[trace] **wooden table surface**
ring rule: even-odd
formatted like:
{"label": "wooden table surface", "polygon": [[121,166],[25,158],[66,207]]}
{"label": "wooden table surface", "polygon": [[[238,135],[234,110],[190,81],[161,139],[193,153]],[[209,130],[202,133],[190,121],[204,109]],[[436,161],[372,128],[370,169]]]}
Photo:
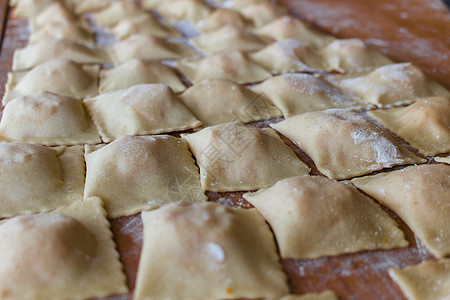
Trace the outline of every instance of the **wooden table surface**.
{"label": "wooden table surface", "polygon": [[[370,0],[359,1],[351,0],[279,0],[297,16],[341,38],[361,38],[378,48],[396,61],[411,61],[450,89],[450,50],[450,16],[444,5],[438,0]],[[407,248],[383,251],[374,251],[308,260],[283,260],[284,267],[289,276],[289,282],[292,293],[300,294],[308,292],[319,292],[331,288],[343,299],[405,299],[401,292],[387,274],[387,270],[391,267],[400,268],[434,258],[424,246],[415,240],[414,236],[404,223],[391,213],[405,232],[411,246]],[[112,229],[127,276],[130,289],[134,287],[138,262],[142,244],[142,222],[139,215],[135,215],[111,220]],[[12,56],[15,49],[27,45],[28,34],[27,21],[12,19],[9,15],[0,54],[0,95],[3,95],[7,72],[11,70]],[[233,206],[249,206],[239,193],[207,193],[210,200]],[[291,146],[302,159],[309,160],[292,142]],[[123,299],[131,299],[130,294],[107,298],[116,300]],[[261,122],[258,126],[265,127],[267,123]],[[3,1],[0,14],[4,13]]]}

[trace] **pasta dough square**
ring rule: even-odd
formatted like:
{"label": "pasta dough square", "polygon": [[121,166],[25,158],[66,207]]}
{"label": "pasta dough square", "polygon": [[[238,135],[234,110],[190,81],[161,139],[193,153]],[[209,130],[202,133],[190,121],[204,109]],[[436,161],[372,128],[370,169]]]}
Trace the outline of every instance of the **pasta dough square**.
{"label": "pasta dough square", "polygon": [[368,114],[378,122],[403,139],[417,149],[423,154],[428,156],[450,152],[450,98],[438,97],[431,97],[422,99],[407,107],[394,108],[385,110],[381,110],[369,111]]}
{"label": "pasta dough square", "polygon": [[288,10],[284,7],[280,5],[277,5],[271,2],[265,1],[257,1],[246,6],[242,8],[238,9],[241,14],[247,18],[251,20],[256,28],[261,27],[282,16],[288,14]]}
{"label": "pasta dough square", "polygon": [[450,294],[450,259],[443,259],[439,261],[427,261],[415,266],[409,266],[403,269],[390,269],[389,274],[394,281],[398,284],[405,295],[411,300],[429,300],[427,299],[443,300],[447,299]]}
{"label": "pasta dough square", "polygon": [[143,34],[135,34],[120,42],[109,47],[108,52],[114,64],[119,65],[129,60],[134,58],[150,60],[159,60],[178,59],[184,57],[197,56],[196,52],[179,43],[166,41],[165,39]]}
{"label": "pasta dough square", "polygon": [[20,143],[2,143],[0,149],[0,217],[8,217],[23,214],[42,212],[68,205],[83,198],[84,178],[85,173],[84,168],[83,150],[82,146],[49,148],[39,145]]}
{"label": "pasta dough square", "polygon": [[450,214],[450,167],[443,164],[412,166],[400,170],[364,177],[352,180],[352,183],[372,197],[379,201],[397,214],[411,229],[417,236],[431,251],[436,257],[443,257],[450,254],[450,224],[447,219]]}
{"label": "pasta dough square", "polygon": [[349,72],[362,71],[366,69],[373,69],[385,65],[392,64],[392,61],[377,50],[366,45],[362,40],[356,39],[338,39],[318,51],[318,54],[326,63],[328,70],[336,70],[342,72]]}
{"label": "pasta dough square", "polygon": [[207,200],[200,186],[198,170],[188,149],[187,143],[183,140],[170,136],[148,136],[144,137],[130,136],[122,137],[105,146],[86,147],[86,160],[87,172],[84,199],[94,196],[102,197],[109,217],[114,218],[137,213],[143,210],[153,209],[171,203],[193,203]]}
{"label": "pasta dough square", "polygon": [[239,51],[246,52],[258,50],[266,46],[266,42],[246,30],[233,25],[226,25],[219,29],[211,32],[205,33],[189,41],[192,45],[208,55],[216,54],[233,51]]}
{"label": "pasta dough square", "polygon": [[121,136],[130,135],[140,135],[179,131],[199,127],[202,123],[195,118],[192,114],[182,103],[168,86],[161,84],[147,84],[145,85],[136,85],[125,90],[121,90],[100,95],[94,98],[86,99],[85,103],[91,116],[98,128],[103,141],[109,142]]}
{"label": "pasta dough square", "polygon": [[241,15],[241,14],[234,10],[223,8],[217,8],[212,12],[204,22],[200,22],[196,24],[198,28],[201,32],[206,32],[218,30],[223,27],[229,25],[235,26],[243,29],[251,27],[251,22]]}
{"label": "pasta dough square", "polygon": [[3,259],[0,271],[0,297],[7,299],[24,299],[47,300],[65,299],[69,294],[72,299],[82,299],[98,297],[104,297],[128,291],[118,254],[113,241],[109,223],[105,217],[105,213],[99,198],[82,201],[78,201],[66,207],[60,208],[51,213],[17,217],[8,220],[0,225],[0,237],[3,242],[0,246],[0,255]]}
{"label": "pasta dough square", "polygon": [[369,198],[363,195],[354,187],[348,183],[335,182],[323,177],[313,176],[304,176],[285,179],[278,182],[270,188],[261,190],[257,192],[244,194],[244,198],[252,204],[263,216],[268,222],[274,232],[282,258],[307,259],[351,253],[367,250],[386,249],[409,246],[402,233],[393,219]]}
{"label": "pasta dough square", "polygon": [[191,87],[179,96],[183,102],[196,116],[202,122],[204,127],[237,121],[244,123],[261,120],[270,119],[281,116],[281,113],[264,95],[258,94],[245,87],[228,80],[214,79],[205,80]]}
{"label": "pasta dough square", "polygon": [[82,44],[75,41],[64,39],[49,39],[30,45],[24,48],[15,50],[13,60],[12,71],[22,71],[30,69],[40,64],[57,58],[62,59],[68,59],[78,63],[89,64],[98,64],[110,62],[110,59],[103,49]]}
{"label": "pasta dough square", "polygon": [[410,63],[399,63],[380,67],[372,71],[348,75],[336,75],[327,77],[326,79],[345,90],[347,90],[359,97],[371,103],[379,106],[396,105],[413,102],[425,97],[437,96],[450,97],[450,92],[431,79],[426,77],[421,70]]}
{"label": "pasta dough square", "polygon": [[298,19],[290,16],[283,16],[276,19],[262,27],[258,28],[255,32],[260,35],[267,38],[272,38],[278,41],[286,39],[295,39],[300,41],[304,43],[313,48],[321,48],[331,43],[335,38],[320,32],[311,27],[310,27]]}
{"label": "pasta dough square", "polygon": [[320,79],[312,75],[306,74],[284,74],[275,77],[271,77],[262,83],[252,87],[253,91],[266,95],[283,113],[286,118],[307,112],[326,110],[332,108],[360,108],[366,104],[363,101]]}
{"label": "pasta dough square", "polygon": [[180,37],[181,35],[176,29],[172,27],[168,24],[163,24],[159,22],[157,18],[150,14],[145,14],[137,16],[128,18],[122,20],[113,27],[111,31],[118,40],[123,40],[129,37],[134,34],[146,34],[155,36],[160,37]]}
{"label": "pasta dough square", "polygon": [[330,178],[340,180],[367,174],[371,172],[398,165],[421,163],[425,164],[426,160],[416,156],[404,146],[396,143],[394,139],[371,122],[354,112],[340,109],[332,109],[327,111],[317,112],[311,112],[289,118],[277,124],[271,124],[272,127],[280,132],[299,146],[314,162],[320,172]]}
{"label": "pasta dough square", "polygon": [[118,23],[122,20],[127,18],[139,16],[146,15],[147,13],[139,8],[139,7],[135,2],[129,1],[117,1],[99,11],[92,14],[94,19],[95,23],[101,27],[112,27]]}
{"label": "pasta dough square", "polygon": [[240,84],[258,82],[270,77],[271,74],[256,64],[252,62],[241,52],[235,51],[229,53],[219,54],[200,59],[188,59],[177,61],[176,66],[184,75],[189,81],[195,84],[206,79],[228,79]]}
{"label": "pasta dough square", "polygon": [[142,213],[144,228],[144,242],[138,272],[136,289],[134,294],[135,300],[148,299],[174,299],[195,300],[277,297],[284,295],[288,292],[287,278],[282,269],[272,234],[261,216],[254,209],[231,208],[211,202],[184,207],[169,205],[157,210]]}
{"label": "pasta dough square", "polygon": [[211,14],[212,8],[202,1],[196,0],[176,0],[174,1],[162,1],[158,4],[156,9],[159,14],[165,18],[171,21],[175,21],[188,20],[196,23],[207,18]]}
{"label": "pasta dough square", "polygon": [[135,85],[154,83],[160,83],[168,85],[176,93],[184,91],[186,87],[173,69],[157,61],[148,61],[137,59],[131,59],[117,67],[110,69],[105,69],[100,71],[100,78],[99,89],[100,93],[104,93],[129,88]]}
{"label": "pasta dough square", "polygon": [[29,44],[35,44],[48,39],[65,39],[87,44],[94,44],[94,35],[91,31],[81,27],[76,24],[59,23],[55,22],[51,22],[46,24],[38,30],[31,33],[29,37]]}
{"label": "pasta dough square", "polygon": [[188,142],[191,150],[196,158],[198,166],[200,167],[201,181],[203,189],[217,192],[254,190],[272,185],[279,180],[290,177],[309,174],[309,169],[279,137],[272,129],[263,130],[238,123],[228,123],[207,128],[198,132],[184,136]]}
{"label": "pasta dough square", "polygon": [[90,119],[86,111],[82,101],[65,96],[58,95],[48,92],[39,92],[32,94],[18,97],[10,101],[4,109],[2,118],[0,122],[0,141],[15,142],[27,142],[48,145],[63,145],[84,144],[88,143],[95,144],[101,142],[99,135],[94,124]]}
{"label": "pasta dough square", "polygon": [[313,52],[307,45],[297,40],[291,39],[285,39],[272,44],[255,53],[249,54],[249,58],[265,68],[267,70],[274,74],[290,72],[297,72],[323,70],[325,66],[320,57]]}
{"label": "pasta dough square", "polygon": [[98,92],[97,84],[100,66],[96,65],[92,66],[80,65],[71,60],[61,59],[54,59],[41,64],[29,71],[25,72],[16,72],[8,73],[8,80],[5,93],[3,99],[3,105],[5,105],[13,99],[19,96],[26,95],[41,91],[46,91],[77,98],[83,98],[89,96],[96,96]]}

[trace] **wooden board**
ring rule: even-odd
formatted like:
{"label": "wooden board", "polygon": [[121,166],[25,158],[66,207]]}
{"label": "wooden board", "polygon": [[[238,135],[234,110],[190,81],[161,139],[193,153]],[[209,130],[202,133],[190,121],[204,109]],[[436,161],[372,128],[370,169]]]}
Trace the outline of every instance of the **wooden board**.
{"label": "wooden board", "polygon": [[[450,53],[449,32],[450,17],[443,6],[438,7],[437,1],[423,0],[367,0],[363,1],[343,0],[282,0],[283,4],[290,8],[292,12],[304,20],[317,25],[324,30],[343,38],[357,37],[367,40],[397,61],[411,61],[450,88],[450,79],[448,75],[450,64],[447,54]],[[390,212],[404,230],[411,245],[409,248],[384,251],[372,251],[334,257],[327,257],[310,260],[283,260],[284,267],[288,275],[292,293],[319,292],[331,288],[343,299],[405,299],[400,290],[388,276],[387,271],[390,267],[403,267],[434,258],[424,246],[415,240],[414,235],[400,219]],[[142,222],[139,214],[110,220],[113,233],[128,280],[130,291],[134,288],[139,257],[142,245]],[[28,38],[27,22],[22,20],[14,20],[9,14],[0,56],[0,96],[4,93],[7,72],[10,71],[14,49],[25,46]],[[226,205],[251,207],[242,197],[242,193],[217,193],[207,192],[209,199]],[[294,145],[285,140],[301,159],[308,162],[314,173],[318,174],[311,160]],[[131,295],[119,295],[108,299],[132,299]],[[268,122],[256,122],[254,126],[267,127]]]}

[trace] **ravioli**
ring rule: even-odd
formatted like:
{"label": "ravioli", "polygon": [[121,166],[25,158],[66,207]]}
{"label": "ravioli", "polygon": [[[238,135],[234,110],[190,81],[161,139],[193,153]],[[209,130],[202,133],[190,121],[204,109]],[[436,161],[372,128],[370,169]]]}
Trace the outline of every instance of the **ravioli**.
{"label": "ravioli", "polygon": [[27,19],[31,18],[43,10],[50,5],[58,1],[59,0],[21,0],[16,3],[15,2],[16,7],[13,11],[13,16],[16,18],[23,19]]}
{"label": "ravioli", "polygon": [[114,64],[119,65],[133,58],[149,60],[180,59],[178,58],[196,56],[196,52],[179,43],[166,41],[165,39],[143,34],[135,34],[120,42],[109,47],[108,52]]}
{"label": "ravioli", "polygon": [[258,28],[255,32],[260,35],[264,37],[272,38],[278,41],[286,39],[295,39],[300,41],[304,43],[313,48],[321,48],[331,43],[335,38],[320,32],[311,27],[310,27],[298,19],[290,16],[283,16],[276,19],[262,27]]}
{"label": "ravioli", "polygon": [[281,116],[281,112],[265,97],[252,91],[246,87],[237,84],[229,80],[213,79],[202,81],[186,90],[180,97],[183,102],[196,116],[202,122],[204,127],[235,121],[246,123],[254,121],[269,119]]}
{"label": "ravioli", "polygon": [[147,61],[139,59],[131,59],[122,64],[121,65],[111,69],[104,69],[100,71],[100,78],[99,89],[100,93],[112,92],[117,90],[126,89],[135,85],[154,83],[160,83],[168,85],[174,92],[178,93],[183,91],[187,88],[173,69],[157,61]]}
{"label": "ravioli", "polygon": [[203,189],[217,192],[254,190],[270,186],[281,179],[301,175],[309,174],[309,169],[279,137],[272,129],[263,130],[238,123],[227,123],[206,128],[198,132],[184,136],[197,160],[197,164],[200,168],[201,180]]}
{"label": "ravioli", "polygon": [[30,94],[41,91],[47,91],[73,97],[81,98],[89,96],[93,96],[97,94],[97,82],[99,70],[99,66],[82,66],[72,61],[64,59],[55,59],[44,63],[27,72],[9,73],[6,89],[3,99],[3,106],[16,97]]}
{"label": "ravioli", "polygon": [[195,23],[205,19],[209,16],[213,9],[204,2],[196,0],[176,0],[174,1],[163,1],[157,5],[156,10],[160,15],[167,19],[171,21],[175,21],[188,20]]}
{"label": "ravioli", "polygon": [[16,215],[48,211],[58,207],[68,205],[75,201],[82,200],[84,184],[84,169],[83,148],[79,146],[50,148],[39,145],[22,143],[2,143],[0,149],[0,217],[11,217]]}
{"label": "ravioli", "polygon": [[246,6],[242,8],[238,9],[241,14],[253,22],[253,24],[256,28],[261,27],[282,16],[288,14],[288,10],[284,7],[280,5],[277,5],[271,2],[265,1],[257,1]]}
{"label": "ravioli", "polygon": [[351,92],[357,96],[366,100],[371,103],[379,106],[396,105],[413,102],[425,97],[437,96],[450,97],[450,92],[431,79],[426,77],[424,73],[418,68],[410,63],[399,63],[380,67],[372,71],[349,75],[338,75],[326,77],[328,80],[342,88]]}
{"label": "ravioli", "polygon": [[340,39],[334,41],[319,51],[319,56],[326,62],[328,70],[336,70],[342,72],[350,72],[361,71],[367,69],[373,69],[385,65],[392,64],[392,61],[377,50],[366,45],[362,40],[356,39]]}
{"label": "ravioli", "polygon": [[249,55],[250,59],[262,66],[267,70],[274,74],[290,72],[301,72],[306,71],[313,72],[317,70],[322,70],[326,68],[320,57],[313,52],[307,45],[297,40],[291,39],[285,39],[269,45],[266,47],[256,52]]}
{"label": "ravioli", "polygon": [[364,177],[352,180],[352,183],[369,195],[382,203],[396,213],[435,256],[440,257],[446,256],[450,254],[450,224],[447,219],[450,214],[450,166],[442,164],[411,166],[404,169],[376,175]]}
{"label": "ravioli", "polygon": [[47,214],[21,216],[10,219],[0,225],[0,238],[3,242],[0,246],[0,254],[2,258],[0,270],[0,297],[10,299],[34,299],[38,300],[59,299],[65,298],[69,295],[76,299],[103,297],[127,292],[126,279],[116,251],[109,225],[99,199],[91,199],[84,201],[78,201],[68,206]]}
{"label": "ravioli", "polygon": [[197,300],[278,297],[285,295],[289,290],[286,277],[281,266],[272,234],[261,216],[254,209],[231,208],[214,203],[203,203],[185,207],[169,205],[154,211],[142,213],[144,228],[144,242],[138,271],[136,288],[134,296],[136,300],[147,299],[174,299]]}
{"label": "ravioli", "polygon": [[190,153],[186,142],[171,136],[148,136],[144,137],[132,136],[122,137],[105,146],[86,147],[86,164],[87,170],[85,192],[85,199],[94,196],[101,197],[109,217],[114,218],[137,213],[143,210],[153,209],[171,203],[183,205],[206,201],[207,197],[203,194],[200,184],[198,170]]}
{"label": "ravioli", "polygon": [[87,20],[83,17],[77,17],[68,10],[65,7],[61,2],[55,2],[48,6],[38,14],[29,19],[30,26],[33,32],[34,31],[50,23],[69,24],[74,24],[88,28],[89,24]]}
{"label": "ravioli", "polygon": [[427,261],[415,266],[408,266],[403,269],[390,269],[389,274],[393,280],[397,283],[405,295],[412,300],[426,300],[430,299],[443,300],[447,299],[450,294],[450,259],[443,259],[439,261]]}
{"label": "ravioli", "polygon": [[70,40],[81,43],[90,44],[94,44],[94,35],[91,31],[79,26],[78,24],[64,23],[50,22],[41,27],[40,29],[31,33],[29,37],[29,45],[35,44],[48,39],[65,39]]}
{"label": "ravioli", "polygon": [[130,135],[138,135],[153,134],[185,130],[200,126],[201,124],[182,103],[168,86],[161,84],[146,84],[133,86],[125,90],[120,90],[103,94],[99,96],[84,100],[87,108],[99,130],[102,138],[104,142],[109,142],[121,136]]}
{"label": "ravioli", "polygon": [[110,63],[110,58],[102,48],[90,47],[72,40],[64,39],[47,39],[35,44],[30,45],[24,48],[15,50],[13,60],[12,71],[22,71],[30,69],[38,65],[53,59],[69,59],[77,63],[90,64]]}
{"label": "ravioli", "polygon": [[251,62],[242,52],[234,51],[233,52],[214,55],[201,59],[188,59],[177,61],[176,65],[177,67],[189,81],[195,84],[206,79],[228,79],[240,84],[262,81],[272,75],[257,64]]}
{"label": "ravioli", "polygon": [[134,34],[146,34],[155,36],[160,37],[178,37],[182,35],[168,24],[163,24],[158,21],[157,18],[150,14],[145,14],[124,19],[117,23],[111,30],[115,37],[120,40],[124,40]]}
{"label": "ravioli", "polygon": [[70,97],[58,95],[46,91],[18,97],[11,100],[4,109],[2,118],[0,122],[0,140],[10,142],[27,142],[48,145],[67,145],[93,143],[92,144],[101,142],[97,130],[87,114],[82,101]]}
{"label": "ravioli", "polygon": [[270,125],[287,137],[300,147],[313,161],[320,172],[331,179],[340,180],[358,176],[397,165],[424,163],[426,160],[416,156],[405,147],[399,144],[389,135],[371,122],[354,112],[340,109],[332,109],[327,111],[311,112],[289,118],[279,123]]}
{"label": "ravioli", "polygon": [[199,22],[197,25],[198,29],[203,32],[215,31],[220,29],[225,26],[233,26],[244,29],[251,27],[251,22],[248,20],[235,10],[223,8],[217,8],[212,12],[204,22]]}
{"label": "ravioli", "polygon": [[200,35],[200,36],[190,40],[192,45],[208,55],[223,53],[233,51],[239,51],[246,52],[258,50],[262,48],[266,45],[266,42],[249,32],[234,25],[226,25],[217,30]]}
{"label": "ravioli", "polygon": [[306,74],[284,74],[275,77],[271,77],[262,83],[252,87],[253,91],[260,93],[268,97],[283,113],[286,118],[307,112],[326,110],[332,108],[358,108],[365,105],[363,101],[348,94],[336,87],[312,75]]}
{"label": "ravioli", "polygon": [[335,182],[323,177],[313,176],[301,176],[278,181],[274,186],[251,193],[244,194],[244,198],[252,204],[263,216],[268,222],[274,232],[282,258],[307,259],[351,253],[367,250],[386,249],[409,246],[402,233],[393,219],[369,198],[359,193],[357,189],[348,183]]}
{"label": "ravioli", "polygon": [[393,109],[369,111],[368,114],[378,122],[403,139],[423,154],[428,156],[446,153],[450,152],[450,98],[438,97],[431,97],[422,99],[407,107],[391,108]]}
{"label": "ravioli", "polygon": [[112,1],[113,0],[79,0],[74,3],[73,11],[78,15],[102,9],[109,5]]}

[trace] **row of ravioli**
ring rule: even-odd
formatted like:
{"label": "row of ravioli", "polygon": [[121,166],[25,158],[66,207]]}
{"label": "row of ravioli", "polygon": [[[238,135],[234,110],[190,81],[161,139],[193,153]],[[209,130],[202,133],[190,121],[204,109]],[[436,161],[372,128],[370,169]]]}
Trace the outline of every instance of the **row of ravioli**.
{"label": "row of ravioli", "polygon": [[[193,135],[186,140],[169,136],[123,137],[105,146],[86,146],[85,152],[87,172],[85,180],[83,148],[79,146],[53,148],[32,144],[0,144],[2,216],[15,216],[0,222],[0,253],[2,257],[0,272],[0,295],[10,299],[41,299],[64,298],[67,294],[79,298],[101,297],[128,291],[106,217],[113,218],[143,211],[143,246],[140,258],[134,299],[218,299],[261,298],[278,299],[289,292],[287,280],[279,258],[309,259],[370,250],[407,247],[409,243],[396,221],[369,197],[361,193],[358,188],[396,213],[435,256],[442,259],[438,262],[427,262],[419,266],[389,271],[392,277],[412,299],[436,299],[448,292],[450,264],[446,257],[450,253],[448,216],[450,212],[450,166],[443,164],[426,164],[410,166],[398,170],[341,182],[307,174],[308,170],[273,133],[240,124],[236,130],[252,130],[252,136],[240,137],[241,149],[229,147],[228,152],[246,159],[227,159],[227,167],[200,164],[201,180],[187,145],[207,144],[204,138]],[[235,164],[253,167],[257,178],[265,188],[244,194],[244,198],[253,205],[254,209],[232,208],[208,201],[200,185],[204,182],[225,184],[242,175],[240,183],[252,176]],[[229,145],[232,127],[218,134],[210,133],[224,145]],[[249,142],[260,145],[255,153],[248,153]],[[327,299],[337,299],[331,292],[321,295]],[[277,169],[269,167],[279,158]],[[423,284],[422,280],[435,283],[431,285]],[[276,157],[270,157],[270,151],[276,152]],[[207,168],[211,172],[203,173],[201,168]],[[225,157],[216,157],[222,164]],[[211,158],[209,150],[204,156]]]}

